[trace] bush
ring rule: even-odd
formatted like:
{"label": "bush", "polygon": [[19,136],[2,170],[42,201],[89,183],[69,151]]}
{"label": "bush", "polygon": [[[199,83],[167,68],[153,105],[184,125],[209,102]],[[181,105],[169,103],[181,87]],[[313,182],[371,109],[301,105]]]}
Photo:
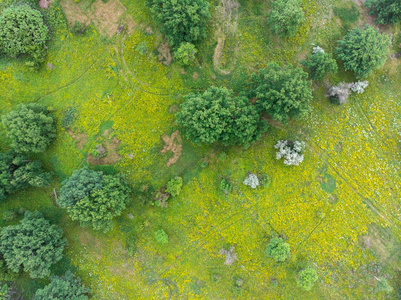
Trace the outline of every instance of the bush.
{"label": "bush", "polygon": [[70,128],[71,124],[74,123],[74,122],[77,117],[77,111],[74,107],[70,107],[63,112],[63,116],[61,124],[62,127],[67,129]]}
{"label": "bush", "polygon": [[85,29],[85,28],[84,24],[79,21],[75,21],[72,27],[71,28],[71,32],[75,34],[76,35],[82,35],[84,33]]}
{"label": "bush", "polygon": [[173,179],[172,179],[167,183],[167,187],[166,192],[170,194],[171,196],[175,197],[179,195],[180,194],[183,183],[182,177],[178,177],[178,176]]}
{"label": "bush", "polygon": [[308,74],[298,67],[294,69],[291,65],[281,69],[276,63],[269,63],[267,68],[259,70],[258,74],[252,74],[249,98],[256,98],[256,103],[260,111],[269,113],[274,120],[286,122],[293,117],[303,118],[310,110],[309,102],[313,99],[312,95],[311,82],[307,80]]}
{"label": "bush", "polygon": [[11,141],[11,146],[18,152],[30,152],[39,153],[44,151],[49,146],[51,142],[56,136],[56,131],[53,117],[52,117],[47,109],[39,105],[31,103],[26,105],[22,104],[17,107],[17,109],[12,111],[7,114],[2,116],[2,122],[6,129],[7,135]]}
{"label": "bush", "polygon": [[170,45],[176,50],[182,43],[194,43],[206,37],[206,22],[210,17],[208,1],[202,0],[147,0],[147,4],[150,8],[154,21],[161,27],[160,31],[166,36]]}
{"label": "bush", "polygon": [[161,229],[155,232],[155,238],[158,243],[163,244],[167,244],[168,242],[168,236],[164,230],[162,229]]}
{"label": "bush", "polygon": [[279,262],[283,262],[290,257],[290,245],[287,243],[283,241],[283,239],[275,237],[271,239],[266,251],[268,257],[272,258],[276,261]]}
{"label": "bush", "polygon": [[311,79],[317,81],[323,80],[325,76],[329,73],[334,74],[336,73],[338,68],[335,59],[334,60],[331,54],[319,51],[315,53],[308,56],[308,60],[301,61],[301,64],[308,69],[309,77]]}
{"label": "bush", "polygon": [[87,287],[82,286],[80,278],[75,276],[71,271],[67,271],[63,276],[50,276],[50,283],[42,289],[38,289],[35,294],[34,300],[47,300],[51,299],[60,300],[85,300],[89,299],[88,295],[91,291]]}
{"label": "bush", "polygon": [[304,156],[302,153],[306,145],[302,142],[296,141],[294,142],[285,140],[281,140],[277,142],[277,144],[273,147],[278,150],[275,157],[278,159],[282,159],[280,158],[284,157],[284,164],[289,165],[287,166],[294,165],[299,165],[303,160]]}
{"label": "bush", "polygon": [[29,55],[33,60],[35,65],[44,61],[46,53],[45,45],[49,38],[49,31],[43,20],[42,14],[37,10],[33,9],[28,5],[22,5],[12,6],[4,10],[0,17],[0,51],[10,57],[14,58],[20,55]]}
{"label": "bush", "polygon": [[183,65],[189,65],[194,62],[196,53],[198,52],[194,45],[190,43],[186,42],[187,43],[182,43],[179,48],[175,51],[174,55],[178,62]]}
{"label": "bush", "polygon": [[8,268],[15,272],[19,272],[21,268],[25,271],[30,273],[30,278],[42,278],[49,275],[51,265],[58,262],[62,257],[63,250],[66,243],[61,228],[55,225],[51,225],[39,212],[32,213],[28,211],[18,225],[3,227],[0,233],[0,251],[3,256]]}
{"label": "bush", "polygon": [[358,79],[361,79],[366,77],[373,71],[380,68],[385,62],[389,52],[390,38],[385,34],[380,34],[378,30],[372,26],[366,25],[364,29],[355,28],[349,31],[343,40],[338,40],[338,47],[336,48],[336,52],[339,59],[343,60],[345,69],[353,71]]}
{"label": "bush", "polygon": [[377,15],[376,22],[378,24],[392,24],[396,23],[401,20],[401,5],[399,0],[367,0],[365,4],[366,7],[369,8],[369,15]]}
{"label": "bush", "polygon": [[243,96],[233,97],[233,92],[225,88],[211,87],[202,94],[196,94],[192,93],[184,97],[185,102],[181,106],[181,110],[177,115],[177,123],[185,128],[187,137],[197,144],[206,143],[222,142],[225,145],[241,144],[245,146],[249,146],[250,142],[257,140],[265,129],[265,125],[261,122],[260,117],[255,107],[251,104],[247,98]]}
{"label": "bush", "polygon": [[393,291],[393,287],[389,284],[386,278],[382,277],[380,277],[377,282],[377,283],[376,287],[379,292],[384,292],[382,293],[388,294],[392,292]]}
{"label": "bush", "polygon": [[258,187],[260,185],[259,180],[256,174],[248,174],[246,178],[245,178],[243,183],[248,186],[249,186],[254,189]]}
{"label": "bush", "polygon": [[230,193],[230,192],[232,189],[232,184],[228,181],[226,179],[222,179],[220,183],[220,189],[222,193],[226,194]]}
{"label": "bush", "polygon": [[306,291],[310,291],[315,283],[318,279],[318,276],[316,270],[311,268],[307,268],[298,273],[298,278],[297,283],[299,287]]}
{"label": "bush", "polygon": [[282,37],[288,37],[292,36],[297,32],[299,25],[303,22],[304,18],[304,14],[302,9],[300,0],[277,0],[272,2],[271,3],[271,10],[268,22],[271,30],[273,34],[276,34]]}
{"label": "bush", "polygon": [[341,83],[337,86],[334,86],[329,89],[328,93],[328,97],[329,97],[331,102],[335,103],[340,105],[346,103],[348,98],[351,93],[351,90],[352,84],[346,83]]}
{"label": "bush", "polygon": [[368,81],[359,81],[352,84],[351,89],[352,91],[357,93],[359,94],[363,93],[369,84]]}

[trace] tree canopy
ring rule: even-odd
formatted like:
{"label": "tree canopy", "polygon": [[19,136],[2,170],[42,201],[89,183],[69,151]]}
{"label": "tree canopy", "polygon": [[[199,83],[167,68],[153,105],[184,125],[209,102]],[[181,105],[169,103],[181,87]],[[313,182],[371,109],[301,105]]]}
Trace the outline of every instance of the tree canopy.
{"label": "tree canopy", "polygon": [[300,0],[277,0],[271,2],[271,10],[268,22],[271,30],[273,34],[276,34],[282,37],[288,37],[292,36],[297,32],[299,25],[303,22],[304,18],[304,14],[302,9]]}
{"label": "tree canopy", "polygon": [[181,106],[181,110],[177,115],[177,123],[185,128],[187,137],[197,144],[204,143],[208,143],[221,142],[226,145],[241,144],[247,146],[251,142],[257,140],[263,132],[265,128],[256,109],[245,96],[241,96],[233,97],[233,92],[224,87],[211,87],[203,93],[193,93],[189,94],[184,97],[185,102]]}
{"label": "tree canopy", "polygon": [[42,289],[38,289],[35,294],[34,300],[85,300],[89,299],[88,295],[91,291],[87,287],[82,286],[80,278],[75,276],[72,272],[68,271],[62,276],[50,276],[50,283]]}
{"label": "tree canopy", "polygon": [[400,0],[366,0],[365,6],[369,8],[369,14],[377,16],[376,21],[374,21],[378,24],[392,24],[396,23],[401,20],[401,4]]}
{"label": "tree canopy", "polygon": [[271,239],[266,251],[267,255],[272,258],[278,262],[282,262],[286,260],[286,259],[290,257],[290,245],[287,243],[283,241],[283,239],[275,237]]}
{"label": "tree canopy", "polygon": [[25,157],[12,151],[9,151],[5,153],[0,153],[0,200],[4,199],[9,195],[19,190],[29,186],[42,187],[47,186],[50,182],[52,174],[43,172],[41,162],[29,160]]}
{"label": "tree canopy", "polygon": [[147,0],[147,5],[149,6],[155,21],[160,27],[160,31],[167,37],[168,41],[173,48],[176,49],[184,42],[195,43],[201,39],[206,37],[206,22],[210,17],[208,1],[202,0]]}
{"label": "tree canopy", "polygon": [[301,64],[307,68],[309,74],[309,78],[313,80],[318,81],[323,80],[325,76],[329,73],[334,74],[336,73],[338,68],[337,64],[331,53],[317,52],[309,55],[306,60],[301,61]]}
{"label": "tree canopy", "polygon": [[6,129],[7,135],[11,141],[11,146],[18,152],[30,152],[39,153],[44,151],[49,146],[51,142],[56,136],[56,131],[54,121],[55,121],[46,108],[37,104],[32,103],[30,104],[21,104],[14,110],[2,116],[2,122]]}
{"label": "tree canopy", "polygon": [[269,63],[265,69],[261,69],[258,73],[252,75],[249,96],[251,98],[256,98],[256,104],[261,112],[267,112],[273,119],[278,121],[287,122],[290,118],[295,117],[302,118],[311,110],[309,103],[313,97],[312,95],[311,82],[307,80],[308,74],[298,67],[287,66],[282,69],[275,63]]}
{"label": "tree canopy", "polygon": [[389,52],[390,38],[385,34],[380,34],[378,30],[372,26],[366,25],[364,29],[354,28],[348,32],[344,39],[338,41],[338,46],[336,49],[337,57],[343,61],[345,69],[353,71],[358,79],[362,79],[368,76],[372,71],[381,67],[385,62]]}
{"label": "tree canopy", "polygon": [[27,211],[24,217],[18,225],[11,225],[3,228],[0,232],[0,252],[3,256],[8,268],[15,272],[19,272],[21,268],[25,271],[30,273],[30,278],[42,278],[49,275],[51,265],[57,262],[62,258],[64,246],[66,245],[66,241],[63,237],[63,233],[61,228],[55,225],[51,225],[39,212],[31,212]]}
{"label": "tree canopy", "polygon": [[299,287],[300,287],[304,290],[309,291],[311,290],[315,283],[318,279],[318,276],[316,270],[312,268],[307,268],[299,272],[298,277],[297,283]]}

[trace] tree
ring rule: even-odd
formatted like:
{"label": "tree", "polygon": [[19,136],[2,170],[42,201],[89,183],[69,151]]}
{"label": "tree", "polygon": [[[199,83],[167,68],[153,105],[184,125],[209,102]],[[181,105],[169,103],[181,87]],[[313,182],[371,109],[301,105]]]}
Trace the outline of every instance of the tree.
{"label": "tree", "polygon": [[195,43],[201,39],[206,37],[206,22],[210,17],[208,1],[202,0],[148,0],[147,5],[149,6],[155,21],[161,27],[160,31],[167,37],[168,41],[173,48],[176,49],[184,42]]}
{"label": "tree", "polygon": [[269,113],[274,120],[286,122],[293,117],[303,118],[310,110],[309,102],[313,99],[312,95],[311,82],[307,80],[308,74],[298,67],[294,69],[291,65],[281,69],[276,63],[269,63],[267,68],[259,70],[258,74],[252,74],[249,96],[251,98],[256,98],[256,103],[260,111]]}
{"label": "tree", "polygon": [[304,18],[304,14],[302,9],[300,0],[277,0],[271,2],[271,10],[268,22],[271,30],[273,34],[277,34],[281,37],[288,37],[292,36],[297,32],[299,25],[303,22]]}
{"label": "tree", "polygon": [[396,23],[401,20],[401,4],[400,0],[367,0],[365,4],[366,7],[369,8],[369,15],[376,15],[377,17],[375,22],[378,24],[392,24]]}
{"label": "tree", "polygon": [[197,144],[208,143],[221,142],[226,145],[241,144],[247,146],[250,142],[258,139],[265,128],[255,107],[243,96],[233,97],[232,91],[222,87],[211,87],[202,94],[189,94],[184,97],[185,102],[181,106],[181,110],[177,115],[177,123],[185,128],[187,137]]}
{"label": "tree", "polygon": [[290,245],[287,243],[281,238],[276,237],[271,239],[266,251],[267,255],[275,260],[275,261],[279,262],[283,262],[290,257]]}
{"label": "tree", "polygon": [[81,284],[81,279],[75,276],[71,271],[67,271],[63,276],[50,276],[50,283],[42,289],[38,289],[35,294],[34,300],[50,300],[48,299],[57,300],[85,300],[89,299],[88,294],[92,291]]}
{"label": "tree", "polygon": [[15,272],[19,272],[21,268],[25,271],[30,273],[30,278],[42,278],[49,275],[51,265],[58,262],[62,258],[64,246],[66,245],[66,241],[63,237],[63,233],[61,228],[55,225],[50,225],[49,221],[43,218],[42,214],[36,211],[34,213],[27,211],[23,219],[18,225],[14,225],[3,227],[0,233],[0,252],[4,257],[8,268]]}
{"label": "tree", "polygon": [[276,153],[276,159],[280,159],[284,157],[284,162],[287,166],[294,165],[298,165],[303,161],[304,157],[303,153],[302,153],[305,147],[305,142],[295,141],[279,140],[281,141],[278,141],[274,148],[279,150]]}
{"label": "tree", "polygon": [[4,199],[9,195],[19,190],[30,186],[41,187],[47,186],[50,182],[51,178],[51,173],[44,173],[42,169],[42,163],[38,161],[33,161],[29,160],[23,156],[12,151],[9,151],[5,153],[0,153],[0,200]]}
{"label": "tree", "polygon": [[6,129],[7,135],[11,141],[11,146],[18,152],[30,152],[39,153],[44,151],[50,144],[56,135],[56,131],[53,117],[52,117],[47,109],[37,104],[32,103],[27,105],[23,104],[19,105],[16,110],[11,111],[7,114],[2,116],[2,122]]}
{"label": "tree", "polygon": [[378,30],[372,26],[366,25],[364,29],[355,28],[349,31],[343,40],[338,40],[338,46],[336,49],[337,57],[342,60],[343,60],[345,69],[353,71],[358,79],[362,79],[368,76],[373,71],[380,68],[385,62],[389,52],[390,38],[384,34],[380,34]]}
{"label": "tree", "polygon": [[46,50],[45,45],[49,38],[49,30],[44,23],[42,14],[28,5],[25,4],[12,6],[4,10],[0,17],[0,51],[10,57],[14,58],[20,55],[29,55],[36,64],[44,61]]}
{"label": "tree", "polygon": [[309,78],[316,81],[320,81],[329,73],[335,74],[338,68],[335,60],[330,53],[326,53],[318,51],[318,52],[309,55],[307,60],[301,61],[301,64],[307,68],[309,74]]}
{"label": "tree", "polygon": [[299,287],[301,287],[303,290],[310,291],[315,283],[318,279],[318,276],[316,270],[311,268],[307,268],[299,272],[298,277],[297,283]]}
{"label": "tree", "polygon": [[195,60],[195,56],[198,51],[197,50],[193,44],[186,42],[187,43],[182,43],[175,53],[174,54],[175,57],[180,64],[185,65],[189,65]]}

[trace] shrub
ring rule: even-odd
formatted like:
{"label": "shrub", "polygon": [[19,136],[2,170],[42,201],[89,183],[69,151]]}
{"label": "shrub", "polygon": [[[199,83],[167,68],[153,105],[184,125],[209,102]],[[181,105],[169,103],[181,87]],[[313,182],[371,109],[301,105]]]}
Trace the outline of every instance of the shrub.
{"label": "shrub", "polygon": [[62,127],[68,129],[66,128],[70,128],[71,124],[74,122],[77,117],[77,111],[74,107],[70,107],[63,112],[63,116],[61,124]]}
{"label": "shrub", "polygon": [[147,4],[150,8],[155,22],[161,27],[160,31],[167,37],[168,41],[173,48],[177,49],[183,42],[194,43],[206,37],[206,22],[210,17],[208,1],[204,0],[147,0]]}
{"label": "shrub", "polygon": [[259,184],[259,180],[257,176],[258,175],[252,174],[248,174],[244,180],[244,182],[243,183],[248,186],[249,186],[254,189],[258,187],[260,183]]}
{"label": "shrub", "polygon": [[290,245],[287,243],[283,241],[283,239],[275,237],[271,239],[266,251],[268,257],[272,258],[276,261],[278,262],[282,262],[289,258],[290,256]]}
{"label": "shrub", "polygon": [[296,141],[294,142],[285,140],[281,140],[277,142],[277,144],[273,147],[278,150],[275,157],[278,159],[282,159],[280,158],[284,157],[284,164],[289,165],[287,166],[294,165],[299,165],[303,160],[304,156],[302,153],[306,145],[302,142]]}
{"label": "shrub", "polygon": [[44,61],[46,50],[45,45],[49,38],[49,31],[44,23],[42,15],[38,10],[32,9],[28,4],[12,6],[4,10],[0,17],[0,51],[10,57],[14,58],[20,55],[29,55],[33,60],[35,65]]}
{"label": "shrub", "polygon": [[14,281],[17,279],[18,275],[19,274],[14,272],[8,268],[7,267],[6,263],[3,256],[1,254],[0,256],[0,282],[9,282]]}
{"label": "shrub", "polygon": [[180,194],[183,183],[182,177],[178,177],[178,176],[173,179],[172,179],[167,183],[167,187],[166,192],[170,194],[170,195],[174,197],[179,195]]}
{"label": "shrub", "polygon": [[222,193],[226,194],[230,193],[230,192],[232,189],[232,184],[228,181],[226,179],[222,179],[220,183],[220,189]]}
{"label": "shrub", "polygon": [[345,69],[353,71],[358,79],[366,78],[372,71],[381,67],[385,62],[389,52],[390,38],[385,34],[380,34],[378,30],[372,26],[366,25],[364,29],[355,28],[349,31],[343,40],[338,40],[338,47],[336,48],[336,52],[339,59],[343,60]]}
{"label": "shrub", "polygon": [[64,300],[85,300],[89,299],[88,294],[92,291],[81,284],[81,279],[75,276],[71,271],[67,271],[63,276],[50,276],[50,283],[42,289],[38,289],[35,294],[34,300],[47,300],[51,299]]}
{"label": "shrub", "polygon": [[76,35],[82,35],[84,33],[85,29],[85,28],[84,24],[79,21],[75,21],[71,28],[71,32],[75,34]]}
{"label": "shrub", "polygon": [[304,18],[304,14],[302,9],[300,0],[277,0],[272,2],[271,3],[271,10],[268,22],[271,30],[273,34],[276,34],[282,37],[288,37],[292,36],[297,32],[299,25],[303,22]]}
{"label": "shrub", "polygon": [[315,283],[318,279],[318,276],[316,270],[311,268],[307,268],[298,273],[298,278],[297,283],[299,287],[301,287],[303,290],[310,291]]}
{"label": "shrub", "polygon": [[260,111],[269,113],[274,120],[286,122],[293,117],[303,118],[310,110],[309,102],[313,99],[312,95],[311,82],[307,80],[308,74],[298,67],[294,69],[291,65],[281,69],[276,63],[269,63],[267,68],[259,70],[258,74],[252,74],[249,97],[257,99],[256,103]]}
{"label": "shrub", "polygon": [[346,103],[348,98],[351,93],[350,88],[351,90],[352,84],[346,83],[341,83],[337,86],[334,86],[330,88],[328,92],[328,96],[333,103],[341,105],[342,104]]}
{"label": "shrub", "polygon": [[42,163],[38,161],[32,161],[28,159],[20,154],[17,154],[11,151],[4,153],[0,153],[0,200],[4,199],[9,195],[19,190],[26,188],[30,186],[41,187],[47,186],[50,182],[51,178],[51,173],[44,173],[42,169]]}
{"label": "shrub", "polygon": [[377,17],[375,22],[378,24],[392,24],[396,23],[401,20],[401,5],[399,0],[367,0],[365,4],[366,7],[369,8],[369,15],[376,15]]}
{"label": "shrub", "polygon": [[332,54],[322,52],[318,51],[318,52],[308,56],[308,60],[301,61],[301,64],[308,69],[309,77],[311,79],[317,81],[323,80],[325,76],[329,73],[334,74],[336,73],[338,68],[335,59],[333,59]]}
{"label": "shrub", "polygon": [[388,294],[392,292],[393,291],[393,287],[389,284],[386,278],[382,277],[381,277],[379,278],[378,278],[376,287],[378,291],[382,292],[386,294]]}
{"label": "shrub", "polygon": [[357,93],[359,94],[363,93],[365,89],[368,85],[369,84],[368,81],[360,81],[353,83],[351,87],[351,89],[352,91]]}
{"label": "shrub", "polygon": [[198,51],[197,50],[193,44],[186,42],[187,43],[182,43],[179,48],[175,51],[174,55],[178,62],[183,65],[190,65],[195,60],[195,56]]}
{"label": "shrub", "polygon": [[53,117],[52,117],[47,109],[39,105],[31,103],[26,105],[22,104],[17,107],[17,109],[12,111],[7,114],[2,116],[2,122],[6,129],[7,135],[11,141],[11,146],[18,152],[30,152],[39,153],[44,151],[49,146],[51,142],[56,136],[56,131]]}
{"label": "shrub", "polygon": [[162,229],[161,229],[155,232],[155,238],[158,243],[163,244],[167,244],[168,242],[168,236],[166,232]]}
{"label": "shrub", "polygon": [[19,272],[21,268],[25,271],[30,273],[30,278],[42,278],[49,275],[51,265],[58,262],[62,257],[63,250],[66,243],[61,228],[55,225],[51,225],[39,212],[32,213],[28,211],[18,225],[13,225],[2,228],[0,235],[0,251],[4,258],[8,268],[15,272]]}

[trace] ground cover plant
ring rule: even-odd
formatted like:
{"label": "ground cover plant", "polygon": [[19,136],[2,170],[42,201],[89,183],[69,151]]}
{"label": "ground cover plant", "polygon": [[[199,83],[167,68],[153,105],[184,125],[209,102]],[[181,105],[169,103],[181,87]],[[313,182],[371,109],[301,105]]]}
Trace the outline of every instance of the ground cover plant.
{"label": "ground cover plant", "polygon": [[[27,57],[0,56],[1,116],[17,110],[19,104],[37,103],[53,116],[56,135],[43,152],[23,154],[30,160],[43,162],[42,171],[53,173],[52,182],[42,187],[27,187],[9,194],[0,203],[0,228],[19,225],[26,211],[39,210],[50,223],[62,228],[68,243],[59,262],[53,263],[44,278],[30,278],[30,271],[16,273],[8,268],[2,253],[0,257],[0,289],[6,288],[16,298],[32,299],[58,278],[63,278],[68,271],[82,279],[80,286],[91,288],[91,299],[222,299],[396,299],[400,285],[399,268],[400,220],[399,216],[400,182],[400,90],[399,31],[398,24],[379,27],[380,35],[394,36],[386,60],[380,68],[374,68],[359,85],[354,70],[347,71],[335,50],[350,30],[374,24],[375,20],[360,1],[303,0],[299,2],[304,17],[293,36],[283,38],[271,32],[268,24],[274,1],[207,1],[210,17],[203,18],[206,37],[193,42],[197,51],[195,60],[185,67],[180,64],[165,39],[167,35],[145,0],[71,1],[51,1],[47,9],[37,9],[37,2],[30,4],[42,14],[51,34],[45,59],[36,71],[26,65]],[[104,176],[114,177],[123,173],[132,191],[124,210],[112,218],[113,228],[105,233],[90,226],[81,227],[58,202],[72,203],[81,197],[93,200],[111,198],[100,195],[90,196],[93,187],[101,188]],[[207,114],[194,125],[207,125],[211,118],[224,134],[215,134],[216,127],[204,127],[214,134],[214,142],[195,143],[186,130],[192,128],[176,122],[189,95],[199,100],[212,86],[229,90],[217,112],[230,108],[229,119],[216,114]],[[316,44],[333,56],[339,66],[337,72],[329,74],[321,81],[312,81],[306,72],[295,74]],[[304,141],[303,160],[298,166],[288,166],[276,158],[278,141]],[[247,94],[254,74],[269,67],[269,63],[275,63],[277,81],[264,81],[258,97]],[[282,262],[268,256],[267,249],[274,236],[290,245],[290,256]],[[328,90],[341,84],[349,85],[347,102],[340,105],[331,102]],[[84,184],[75,181],[76,191],[60,192],[76,171],[87,167]],[[0,153],[13,150],[5,125],[0,125]],[[245,146],[243,142],[255,133],[254,107],[261,125],[267,124],[262,134]],[[262,110],[259,101],[263,98],[267,105],[274,103],[283,119],[273,118],[275,110]],[[168,205],[155,205],[157,192],[168,194]],[[86,27],[81,36],[72,32],[76,20]],[[100,144],[107,153],[102,159],[91,154]],[[297,99],[284,105],[270,94],[284,95],[286,99]],[[12,4],[10,0],[0,0],[0,14]],[[319,276],[307,276],[302,272],[310,268]],[[239,108],[248,113],[243,121]],[[175,196],[165,192],[171,179],[170,190]],[[297,114],[306,107],[307,113]],[[281,75],[292,69],[287,77]]]}

